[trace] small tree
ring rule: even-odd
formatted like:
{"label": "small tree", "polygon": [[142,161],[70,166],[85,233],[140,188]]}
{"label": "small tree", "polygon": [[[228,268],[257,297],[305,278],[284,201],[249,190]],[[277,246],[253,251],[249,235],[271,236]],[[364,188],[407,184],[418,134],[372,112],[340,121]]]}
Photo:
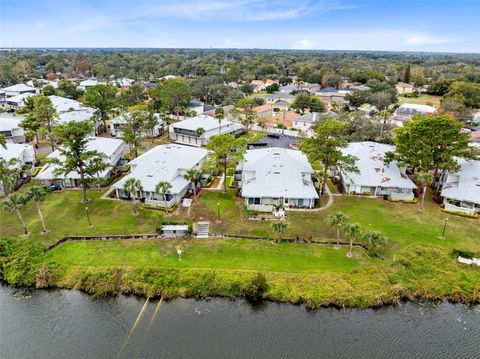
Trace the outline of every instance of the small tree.
{"label": "small tree", "polygon": [[246,149],[246,144],[244,140],[240,138],[236,138],[229,134],[223,134],[225,135],[214,136],[208,144],[206,149],[210,150],[208,164],[219,164],[223,169],[225,177],[224,186],[224,192],[227,192],[227,185],[226,180],[227,170],[229,163],[235,163],[244,158],[243,157]]}
{"label": "small tree", "polygon": [[347,254],[348,257],[352,257],[353,255],[352,251],[353,247],[353,241],[359,237],[360,233],[360,228],[358,224],[353,223],[344,223],[346,224],[342,227],[350,241],[349,246],[349,250]]}
{"label": "small tree", "polygon": [[0,135],[0,147],[4,147],[2,148],[7,149],[6,142],[6,140],[5,135],[1,134]]}
{"label": "small tree", "polygon": [[54,137],[52,134],[52,130],[54,123],[54,121],[57,115],[56,110],[51,101],[47,96],[39,95],[40,96],[35,96],[33,110],[29,116],[36,120],[37,124],[46,129],[47,134],[50,140],[51,144],[52,152],[55,148]]}
{"label": "small tree", "polygon": [[373,256],[376,256],[380,254],[384,251],[387,244],[385,237],[379,232],[375,231],[366,231],[361,237],[361,241],[367,249],[369,254]]}
{"label": "small tree", "polygon": [[29,201],[31,198],[35,203],[42,225],[44,234],[47,230],[44,216],[41,207],[40,202],[44,200],[48,193],[50,192],[47,186],[43,185],[34,185],[30,187],[29,186],[27,193],[26,192],[26,197]]}
{"label": "small tree", "polygon": [[215,109],[215,117],[218,121],[219,127],[219,136],[221,133],[221,123],[224,118],[224,108],[221,106],[220,106]]}
{"label": "small tree", "polygon": [[272,229],[277,236],[277,241],[279,241],[281,240],[281,236],[286,232],[288,226],[286,222],[275,222],[271,224]]}
{"label": "small tree", "polygon": [[168,206],[166,196],[166,194],[170,191],[171,187],[172,187],[170,183],[166,181],[161,181],[155,186],[155,190],[157,193],[161,193],[163,195],[165,212],[167,213],[168,211]]}
{"label": "small tree", "polygon": [[142,140],[141,131],[144,130],[148,115],[145,111],[133,111],[124,115],[125,123],[121,126],[122,130],[122,139],[129,145],[129,150],[133,157],[138,157],[138,152],[142,147]]}
{"label": "small tree", "polygon": [[239,121],[244,125],[247,130],[249,130],[251,126],[258,120],[258,116],[255,110],[257,104],[254,99],[249,98],[245,98],[240,100],[236,103],[234,108],[232,109],[230,113],[233,118]]}
{"label": "small tree", "polygon": [[137,192],[143,190],[143,187],[139,179],[132,177],[128,179],[127,179],[124,184],[123,186],[123,190],[130,193],[132,196],[132,215],[134,216],[138,215],[137,211],[136,210],[136,204]]}
{"label": "small tree", "polygon": [[24,206],[27,201],[27,198],[23,195],[17,193],[13,193],[3,201],[3,203],[4,209],[11,212],[15,211],[20,222],[24,230],[24,234],[28,235],[28,230],[26,224],[20,211],[20,208]]}
{"label": "small tree", "polygon": [[343,212],[339,211],[334,214],[328,217],[328,224],[336,229],[336,237],[337,241],[336,248],[340,247],[339,243],[340,241],[340,231],[345,225],[348,219]]}
{"label": "small tree", "polygon": [[187,170],[184,176],[185,179],[191,182],[191,183],[193,187],[193,194],[195,201],[196,199],[196,194],[197,184],[200,179],[201,179],[202,173],[202,172],[194,168]]}

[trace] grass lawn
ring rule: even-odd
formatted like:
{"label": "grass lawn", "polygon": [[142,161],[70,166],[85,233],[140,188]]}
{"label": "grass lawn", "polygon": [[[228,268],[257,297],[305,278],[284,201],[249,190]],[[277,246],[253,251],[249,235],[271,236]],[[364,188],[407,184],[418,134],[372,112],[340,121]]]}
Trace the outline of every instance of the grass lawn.
{"label": "grass lawn", "polygon": [[[353,261],[346,257],[346,249],[336,250],[331,247],[314,245],[308,246],[301,246],[289,243],[278,244],[268,241],[260,241],[225,239],[211,239],[205,240],[190,239],[186,240],[142,240],[120,241],[90,242],[86,241],[70,242],[60,246],[49,252],[47,256],[47,262],[60,264],[69,267],[100,267],[165,268],[218,269],[283,272],[290,273],[317,273],[349,271],[358,266],[359,261]],[[181,243],[183,250],[182,261],[178,260],[175,245]],[[362,250],[357,254],[362,258]]]}
{"label": "grass lawn", "polygon": [[398,96],[399,100],[399,104],[408,103],[427,105],[438,107],[440,104],[441,96],[438,96],[426,94],[420,94],[420,96],[416,98],[408,98],[401,95]]}

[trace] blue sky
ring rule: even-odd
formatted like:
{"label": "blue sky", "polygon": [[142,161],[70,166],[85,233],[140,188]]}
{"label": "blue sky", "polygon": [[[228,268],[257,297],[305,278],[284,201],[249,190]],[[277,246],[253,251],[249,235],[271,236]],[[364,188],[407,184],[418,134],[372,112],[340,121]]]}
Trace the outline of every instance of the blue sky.
{"label": "blue sky", "polygon": [[0,0],[0,47],[154,47],[249,48],[383,50],[480,52],[480,0],[278,0],[181,0],[175,1],[147,0]]}

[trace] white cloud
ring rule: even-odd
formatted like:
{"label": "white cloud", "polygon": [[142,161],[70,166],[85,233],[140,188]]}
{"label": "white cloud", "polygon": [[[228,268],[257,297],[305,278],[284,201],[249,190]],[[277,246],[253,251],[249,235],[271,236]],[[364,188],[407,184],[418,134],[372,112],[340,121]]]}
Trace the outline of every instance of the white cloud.
{"label": "white cloud", "polygon": [[296,40],[293,45],[293,49],[313,49],[314,47],[314,46],[311,40],[307,39],[299,39],[301,40]]}

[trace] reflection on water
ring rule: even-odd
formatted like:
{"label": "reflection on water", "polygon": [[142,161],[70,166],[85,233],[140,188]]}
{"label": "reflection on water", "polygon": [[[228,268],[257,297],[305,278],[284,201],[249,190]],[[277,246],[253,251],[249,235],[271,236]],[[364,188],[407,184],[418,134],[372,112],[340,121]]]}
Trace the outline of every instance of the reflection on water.
{"label": "reflection on water", "polygon": [[180,299],[161,303],[157,300],[145,304],[145,299],[122,296],[106,300],[93,300],[88,296],[76,291],[22,291],[0,286],[0,358],[220,358],[312,358],[317,357],[354,358],[451,358],[480,358],[480,306],[453,305],[448,303],[426,304],[408,303],[398,307],[388,307],[376,310],[339,310],[332,308],[309,311],[300,306],[262,302],[230,301],[218,299],[203,301]]}

